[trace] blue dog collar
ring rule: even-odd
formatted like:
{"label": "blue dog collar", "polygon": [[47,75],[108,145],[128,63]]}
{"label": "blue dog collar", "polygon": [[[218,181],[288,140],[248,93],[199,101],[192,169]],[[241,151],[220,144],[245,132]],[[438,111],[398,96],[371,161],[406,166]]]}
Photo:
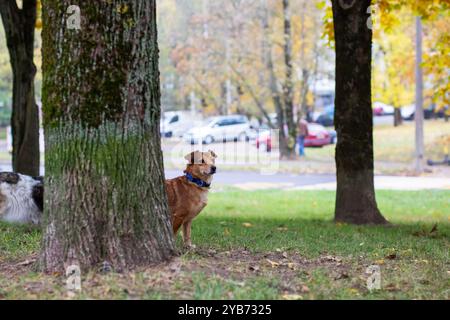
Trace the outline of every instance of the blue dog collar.
{"label": "blue dog collar", "polygon": [[193,177],[190,173],[185,173],[187,180],[195,184],[200,187],[207,188],[211,187],[210,186],[210,183],[206,183],[206,182],[198,178]]}

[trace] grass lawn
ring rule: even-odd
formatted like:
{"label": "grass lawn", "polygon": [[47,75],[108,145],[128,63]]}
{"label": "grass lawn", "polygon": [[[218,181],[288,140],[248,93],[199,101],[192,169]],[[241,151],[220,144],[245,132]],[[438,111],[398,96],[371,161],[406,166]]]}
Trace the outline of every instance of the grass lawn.
{"label": "grass lawn", "polygon": [[[232,189],[211,194],[208,206],[193,224],[193,241],[198,247],[192,251],[183,251],[179,237],[177,241],[181,254],[170,263],[125,274],[91,272],[82,276],[83,290],[73,298],[138,298],[163,299],[167,298],[222,299],[433,299],[450,299],[450,191],[425,191],[415,192],[381,191],[377,193],[380,209],[394,225],[390,227],[368,227],[334,224],[332,220],[335,193],[326,191],[265,191],[245,192]],[[64,298],[68,296],[64,286],[64,278],[60,275],[42,275],[33,271],[33,266],[40,244],[40,231],[31,228],[0,224],[0,298]],[[366,286],[366,268],[374,263],[381,267],[381,290],[369,292]]]}

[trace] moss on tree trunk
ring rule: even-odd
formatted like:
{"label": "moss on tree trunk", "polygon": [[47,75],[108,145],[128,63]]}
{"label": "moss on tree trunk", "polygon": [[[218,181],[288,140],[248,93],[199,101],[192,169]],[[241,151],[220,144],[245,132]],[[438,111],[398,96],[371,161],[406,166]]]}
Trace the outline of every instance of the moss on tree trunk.
{"label": "moss on tree trunk", "polygon": [[387,222],[379,211],[376,202],[374,185],[373,130],[371,99],[371,57],[372,31],[368,27],[367,21],[369,18],[368,9],[371,4],[371,0],[332,0],[336,51],[336,78],[335,123],[338,139],[336,151],[337,187],[335,215],[335,220],[345,222],[359,224],[382,224]]}
{"label": "moss on tree trunk", "polygon": [[[43,3],[43,104],[46,139],[46,182],[44,224],[45,231],[40,262],[44,271],[62,271],[68,264],[79,264],[84,270],[106,261],[119,271],[169,259],[175,252],[164,185],[164,172],[159,129],[160,99],[155,1],[124,0],[93,2],[65,0],[48,0]],[[81,16],[81,30],[68,29],[66,25],[66,10],[71,5],[79,5]]]}

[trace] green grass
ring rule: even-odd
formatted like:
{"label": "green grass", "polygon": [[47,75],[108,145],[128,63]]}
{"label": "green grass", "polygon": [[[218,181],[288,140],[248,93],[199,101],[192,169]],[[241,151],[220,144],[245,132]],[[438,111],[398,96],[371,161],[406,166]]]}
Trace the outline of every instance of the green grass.
{"label": "green grass", "polygon": [[41,235],[40,229],[28,226],[8,224],[0,222],[0,262],[3,260],[13,260],[23,258],[39,250]]}
{"label": "green grass", "polygon": [[[377,196],[380,209],[393,225],[389,227],[339,225],[333,224],[334,191],[279,191],[275,190],[247,192],[231,189],[223,192],[212,193],[207,207],[193,223],[192,238],[198,249],[183,254],[169,265],[158,266],[132,273],[103,275],[93,272],[83,275],[83,291],[73,298],[84,299],[88,298],[195,299],[442,299],[448,299],[450,291],[450,249],[450,191],[379,191]],[[39,249],[41,235],[38,230],[2,223],[0,227],[0,298],[65,298],[64,277],[37,274],[30,268],[14,273],[16,262],[35,256]],[[371,264],[381,265],[382,290],[367,291],[365,270]],[[176,243],[182,248],[179,236]],[[438,231],[430,232],[435,225]]]}
{"label": "green grass", "polygon": [[0,128],[0,140],[6,140],[7,134],[7,129],[5,128]]}
{"label": "green grass", "polygon": [[[377,254],[382,250],[394,247],[400,250],[412,249],[416,254],[443,257],[447,252],[445,246],[436,245],[450,236],[449,216],[450,212],[450,191],[430,191],[408,192],[378,191],[380,209],[395,226],[390,228],[382,227],[366,227],[347,225],[337,225],[333,224],[334,192],[320,191],[271,191],[251,192],[233,191],[214,194],[205,210],[193,226],[193,242],[206,246],[213,246],[228,250],[239,247],[244,247],[257,251],[272,250],[276,248],[293,249],[308,257],[315,257],[326,252],[342,255]],[[442,239],[418,238],[412,234],[428,228],[435,222],[439,223]],[[251,223],[250,227],[244,227],[245,223]]]}

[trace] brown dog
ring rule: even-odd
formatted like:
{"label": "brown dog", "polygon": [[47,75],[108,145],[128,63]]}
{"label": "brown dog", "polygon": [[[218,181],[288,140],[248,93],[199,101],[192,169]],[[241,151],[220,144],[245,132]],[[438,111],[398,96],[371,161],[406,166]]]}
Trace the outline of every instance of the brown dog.
{"label": "brown dog", "polygon": [[188,247],[192,247],[191,238],[191,225],[193,220],[202,210],[207,204],[207,198],[208,192],[213,176],[216,172],[215,160],[216,154],[211,150],[207,152],[196,151],[184,156],[188,163],[184,171],[185,175],[172,179],[166,180],[166,189],[168,197],[168,202],[171,213],[172,223],[175,236],[182,225],[183,227],[183,237],[184,245]]}

